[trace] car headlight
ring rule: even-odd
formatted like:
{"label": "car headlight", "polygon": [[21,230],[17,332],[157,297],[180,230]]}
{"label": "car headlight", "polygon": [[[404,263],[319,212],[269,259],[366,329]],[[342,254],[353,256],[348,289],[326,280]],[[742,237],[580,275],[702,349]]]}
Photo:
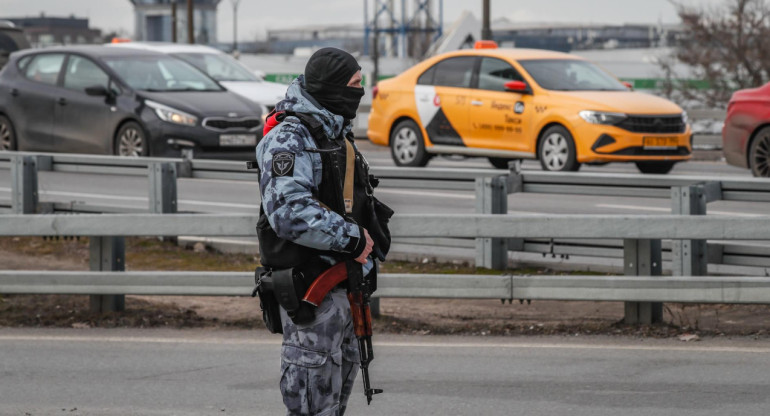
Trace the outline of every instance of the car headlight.
{"label": "car headlight", "polygon": [[688,115],[686,111],[683,111],[681,115],[682,121],[682,123],[686,125],[688,122]]}
{"label": "car headlight", "polygon": [[603,112],[586,110],[579,112],[579,116],[586,121],[593,124],[598,124],[613,125],[619,123],[628,117],[622,113]]}
{"label": "car headlight", "polygon": [[156,114],[161,120],[172,123],[190,126],[195,126],[197,123],[197,117],[173,108],[150,100],[146,100],[145,103],[150,108],[154,109]]}

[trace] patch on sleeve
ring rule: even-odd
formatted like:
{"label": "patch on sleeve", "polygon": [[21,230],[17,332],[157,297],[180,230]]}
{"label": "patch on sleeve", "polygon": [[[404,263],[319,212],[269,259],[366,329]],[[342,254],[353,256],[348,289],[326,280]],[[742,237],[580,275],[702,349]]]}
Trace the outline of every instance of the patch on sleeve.
{"label": "patch on sleeve", "polygon": [[274,177],[287,176],[293,176],[294,167],[295,163],[295,154],[288,152],[279,152],[273,156],[272,161],[272,169]]}

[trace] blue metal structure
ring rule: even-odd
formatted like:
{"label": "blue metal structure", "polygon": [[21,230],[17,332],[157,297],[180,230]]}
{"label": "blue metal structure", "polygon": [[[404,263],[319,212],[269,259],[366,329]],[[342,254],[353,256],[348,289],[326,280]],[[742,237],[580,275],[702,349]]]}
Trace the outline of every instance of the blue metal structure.
{"label": "blue metal structure", "polygon": [[[397,18],[394,0],[364,0],[364,14],[365,30],[364,55],[371,55],[371,37],[374,36],[378,46],[378,52],[381,47],[378,35],[385,34],[391,38],[385,45],[387,51],[397,50],[397,56],[403,58],[412,55],[421,55],[426,51],[412,48],[411,54],[409,48],[409,37],[418,34],[431,35],[430,42],[435,42],[443,33],[443,0],[414,0],[414,13],[409,17],[407,10],[407,0],[400,0],[400,18]],[[438,3],[438,12],[434,14],[433,3]],[[372,5],[373,14],[370,18],[369,11],[370,2]]]}

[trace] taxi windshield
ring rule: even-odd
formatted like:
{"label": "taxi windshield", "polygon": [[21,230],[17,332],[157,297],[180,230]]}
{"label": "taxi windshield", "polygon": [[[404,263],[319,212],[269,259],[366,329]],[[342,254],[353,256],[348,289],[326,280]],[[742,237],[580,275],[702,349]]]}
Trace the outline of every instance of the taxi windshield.
{"label": "taxi windshield", "polygon": [[519,62],[535,81],[544,89],[559,91],[628,91],[625,86],[598,66],[588,61],[565,59],[541,59],[539,60],[523,60]]}

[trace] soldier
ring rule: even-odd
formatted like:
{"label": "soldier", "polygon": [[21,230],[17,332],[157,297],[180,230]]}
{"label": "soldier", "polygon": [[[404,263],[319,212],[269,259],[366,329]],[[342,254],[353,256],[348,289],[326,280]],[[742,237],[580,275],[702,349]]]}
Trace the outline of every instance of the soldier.
{"label": "soldier", "polygon": [[[343,415],[358,370],[359,354],[351,320],[351,313],[344,282],[329,291],[316,308],[301,300],[306,289],[323,272],[335,264],[353,259],[362,265],[364,275],[376,272],[376,263],[370,254],[386,252],[390,242],[375,245],[380,236],[373,239],[367,229],[372,220],[368,216],[373,188],[365,160],[354,146],[351,124],[363,95],[361,68],[351,54],[335,48],[324,48],[313,54],[306,65],[304,73],[291,83],[284,98],[266,120],[265,133],[256,150],[262,200],[258,230],[262,265],[273,272],[283,331],[280,388],[288,415]],[[279,282],[280,271],[288,269],[287,278]]]}

